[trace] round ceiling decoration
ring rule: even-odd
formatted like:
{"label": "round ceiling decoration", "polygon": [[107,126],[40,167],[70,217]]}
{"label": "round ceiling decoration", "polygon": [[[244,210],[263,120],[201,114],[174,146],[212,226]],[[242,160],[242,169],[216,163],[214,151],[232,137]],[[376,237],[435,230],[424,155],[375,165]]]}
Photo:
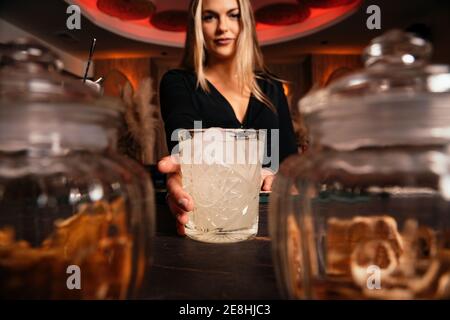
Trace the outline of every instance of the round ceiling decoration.
{"label": "round ceiling decoration", "polygon": [[356,1],[357,0],[298,0],[299,3],[303,3],[311,7],[312,8],[330,8],[348,5]]}
{"label": "round ceiling decoration", "polygon": [[168,10],[155,13],[150,19],[151,24],[155,27],[159,29],[164,31],[177,32],[183,32],[187,30],[188,12],[185,10]]}
{"label": "round ceiling decoration", "polygon": [[257,22],[262,23],[269,25],[276,26],[283,26],[290,25],[303,22],[310,16],[310,9],[306,6],[298,4],[292,3],[283,3],[277,3],[269,4],[260,8],[255,11],[255,17]]}
{"label": "round ceiling decoration", "polygon": [[102,12],[106,14],[111,16],[116,17],[122,20],[137,20],[149,18],[155,10],[155,6],[152,1],[148,0],[97,0],[97,8]]}
{"label": "round ceiling decoration", "polygon": [[[109,31],[131,39],[149,43],[180,48],[184,46],[189,4],[191,0],[65,0],[66,2],[79,6],[83,15],[93,23]],[[261,45],[268,45],[288,41],[314,33],[338,23],[356,12],[362,6],[363,0],[251,0],[257,22],[257,35]]]}

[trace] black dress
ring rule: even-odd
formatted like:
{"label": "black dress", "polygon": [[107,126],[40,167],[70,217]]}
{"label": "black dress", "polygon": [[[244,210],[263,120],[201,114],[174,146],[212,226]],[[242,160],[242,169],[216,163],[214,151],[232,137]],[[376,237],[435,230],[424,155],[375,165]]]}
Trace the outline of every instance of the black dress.
{"label": "black dress", "polygon": [[225,97],[209,82],[210,93],[204,91],[201,87],[197,87],[197,79],[195,74],[189,71],[176,69],[169,71],[163,76],[160,85],[160,103],[162,116],[164,120],[169,153],[176,146],[177,142],[171,140],[172,133],[177,129],[192,129],[195,121],[202,121],[202,128],[218,127],[223,128],[267,129],[268,145],[270,147],[270,129],[279,129],[279,158],[280,162],[289,155],[297,152],[297,146],[287,100],[282,85],[279,81],[264,78],[257,80],[261,89],[277,109],[277,115],[252,95],[249,103],[243,123],[238,120],[232,107]]}

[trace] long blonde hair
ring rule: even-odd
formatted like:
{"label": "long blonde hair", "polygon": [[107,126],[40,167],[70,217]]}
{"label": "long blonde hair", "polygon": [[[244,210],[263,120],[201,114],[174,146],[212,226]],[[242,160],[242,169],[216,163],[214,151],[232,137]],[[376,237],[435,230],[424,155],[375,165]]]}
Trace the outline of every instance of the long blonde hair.
{"label": "long blonde hair", "polygon": [[[256,80],[261,77],[255,73],[259,72],[269,78],[276,79],[268,73],[267,69],[264,64],[262,53],[258,42],[253,12],[251,7],[250,0],[237,0],[239,5],[241,30],[237,43],[237,70],[238,85],[244,93],[245,85],[249,86],[252,94],[260,101],[276,113],[276,108],[267,96],[263,93]],[[210,92],[204,69],[207,63],[207,53],[205,49],[205,42],[202,27],[202,12],[203,0],[192,0],[190,5],[187,34],[184,52],[181,64],[182,68],[195,72],[197,76],[197,85],[201,87],[205,92]]]}

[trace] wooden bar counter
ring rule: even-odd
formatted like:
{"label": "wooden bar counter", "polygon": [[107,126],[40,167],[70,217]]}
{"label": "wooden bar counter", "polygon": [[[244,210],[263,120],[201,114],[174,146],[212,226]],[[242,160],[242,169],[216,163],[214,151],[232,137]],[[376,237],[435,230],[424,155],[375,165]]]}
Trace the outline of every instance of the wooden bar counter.
{"label": "wooden bar counter", "polygon": [[143,289],[139,298],[144,299],[203,300],[241,299],[256,300],[280,299],[275,276],[271,252],[271,244],[268,234],[267,195],[261,195],[260,206],[259,231],[257,237],[252,240],[230,244],[213,244],[197,242],[188,238],[176,235],[175,222],[168,210],[163,194],[157,194],[157,231],[154,244],[154,256],[153,263],[147,271]]}

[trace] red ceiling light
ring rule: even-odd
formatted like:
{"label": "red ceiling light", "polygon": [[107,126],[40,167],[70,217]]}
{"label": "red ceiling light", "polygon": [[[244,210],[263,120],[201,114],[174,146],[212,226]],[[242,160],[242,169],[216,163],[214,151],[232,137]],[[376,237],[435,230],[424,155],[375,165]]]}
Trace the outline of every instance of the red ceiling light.
{"label": "red ceiling light", "polygon": [[116,17],[123,20],[137,20],[149,18],[153,14],[155,10],[155,6],[151,0],[97,0],[97,8],[101,11],[111,16]]}
{"label": "red ceiling light", "polygon": [[150,23],[156,28],[164,31],[177,32],[183,32],[187,30],[188,12],[185,10],[165,10],[167,11],[156,12],[150,19]]}
{"label": "red ceiling light", "polygon": [[[189,15],[188,8],[189,0],[64,0],[71,4],[80,6],[83,11],[83,15],[93,23],[107,30],[128,38],[149,43],[180,48],[184,46],[185,39],[186,19]],[[345,19],[358,11],[364,2],[363,0],[327,0],[251,0],[259,23],[257,31],[261,45],[270,45],[302,37],[331,26]],[[336,6],[328,9],[315,9],[319,5]],[[140,19],[130,21],[125,19]],[[174,13],[170,11],[184,11]],[[310,8],[307,3],[313,4]],[[119,20],[117,16],[124,20]]]}
{"label": "red ceiling light", "polygon": [[308,7],[304,5],[292,3],[285,3],[277,3],[269,4],[260,8],[256,10],[255,15],[256,20],[261,23],[269,25],[281,26],[290,25],[303,22],[310,16],[310,11]]}
{"label": "red ceiling light", "polygon": [[358,0],[298,0],[299,3],[308,5],[309,6],[313,8],[329,8],[343,6],[348,5],[357,1]]}

